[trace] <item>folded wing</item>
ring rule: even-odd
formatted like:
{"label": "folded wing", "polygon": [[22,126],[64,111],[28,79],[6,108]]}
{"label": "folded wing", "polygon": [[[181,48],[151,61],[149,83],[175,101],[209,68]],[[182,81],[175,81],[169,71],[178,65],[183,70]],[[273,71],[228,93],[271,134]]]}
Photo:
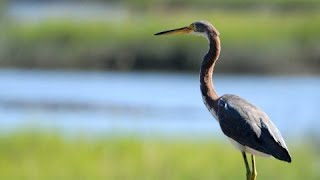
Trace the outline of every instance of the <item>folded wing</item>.
{"label": "folded wing", "polygon": [[224,95],[219,98],[218,102],[218,106],[217,113],[221,129],[225,135],[239,143],[244,146],[246,146],[263,153],[271,155],[280,160],[291,162],[291,158],[286,145],[280,132],[270,119],[267,114],[255,106],[243,99],[237,96],[233,95]]}

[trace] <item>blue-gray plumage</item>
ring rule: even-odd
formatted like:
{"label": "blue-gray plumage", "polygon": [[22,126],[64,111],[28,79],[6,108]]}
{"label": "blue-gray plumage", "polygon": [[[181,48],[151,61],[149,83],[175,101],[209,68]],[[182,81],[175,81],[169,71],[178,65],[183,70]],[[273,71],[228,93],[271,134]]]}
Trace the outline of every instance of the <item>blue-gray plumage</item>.
{"label": "blue-gray plumage", "polygon": [[[243,99],[235,95],[224,95],[220,97],[217,94],[214,88],[212,77],[216,61],[217,61],[220,54],[221,48],[219,35],[221,35],[213,25],[206,21],[197,21],[188,26],[158,33],[154,35],[175,34],[194,34],[203,36],[209,41],[209,50],[202,62],[200,72],[200,87],[202,96],[204,103],[213,116],[217,119],[223,132],[230,140],[241,152],[246,166],[247,174],[247,180],[256,180],[256,169],[254,155],[265,156],[272,156],[280,160],[291,162],[291,157],[280,132],[270,119],[267,114],[255,106]],[[252,173],[250,170],[247,159],[246,154],[247,153],[251,154],[252,164]]]}
{"label": "blue-gray plumage", "polygon": [[230,138],[236,141],[241,145],[246,146],[263,153],[274,157],[280,160],[291,162],[291,158],[287,150],[287,147],[277,127],[273,124],[268,115],[258,108],[245,100],[235,95],[231,95],[227,94],[220,97],[218,101],[218,106],[217,115],[219,123],[224,134]]}

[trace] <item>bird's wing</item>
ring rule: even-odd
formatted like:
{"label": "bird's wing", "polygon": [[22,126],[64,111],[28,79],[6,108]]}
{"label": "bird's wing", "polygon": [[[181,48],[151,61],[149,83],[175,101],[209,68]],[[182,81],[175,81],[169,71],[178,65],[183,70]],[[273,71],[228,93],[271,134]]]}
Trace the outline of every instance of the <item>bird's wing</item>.
{"label": "bird's wing", "polygon": [[255,106],[243,99],[237,96],[233,95],[225,95],[220,97],[218,101],[218,106],[217,113],[219,120],[220,125],[222,130],[224,134],[243,145],[264,153],[269,154],[281,160],[292,161],[289,154],[285,143],[280,132],[267,115],[267,114]]}

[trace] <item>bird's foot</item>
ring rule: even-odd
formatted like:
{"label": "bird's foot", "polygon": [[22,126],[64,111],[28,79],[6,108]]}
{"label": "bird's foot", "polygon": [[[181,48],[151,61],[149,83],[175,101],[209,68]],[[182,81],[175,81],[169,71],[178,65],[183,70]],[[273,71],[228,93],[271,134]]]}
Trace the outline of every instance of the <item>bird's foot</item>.
{"label": "bird's foot", "polygon": [[257,172],[249,172],[251,171],[247,172],[246,176],[247,174],[247,180],[256,180],[257,174]]}
{"label": "bird's foot", "polygon": [[257,172],[254,172],[250,173],[252,172],[247,172],[247,180],[256,180],[257,174]]}
{"label": "bird's foot", "polygon": [[252,180],[251,175],[252,173],[249,171],[248,170],[246,174],[247,180]]}
{"label": "bird's foot", "polygon": [[251,174],[251,180],[256,180],[257,174],[258,173],[254,172]]}

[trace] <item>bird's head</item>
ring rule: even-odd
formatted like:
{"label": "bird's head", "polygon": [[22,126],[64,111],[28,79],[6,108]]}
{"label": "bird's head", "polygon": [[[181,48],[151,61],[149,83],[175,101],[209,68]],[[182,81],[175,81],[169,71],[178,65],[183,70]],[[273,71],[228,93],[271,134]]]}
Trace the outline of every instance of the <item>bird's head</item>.
{"label": "bird's head", "polygon": [[215,36],[219,36],[219,32],[217,30],[212,24],[207,21],[197,21],[187,26],[180,28],[164,31],[154,34],[155,35],[162,35],[181,34],[191,34],[203,36],[207,38],[209,33],[211,33]]}

